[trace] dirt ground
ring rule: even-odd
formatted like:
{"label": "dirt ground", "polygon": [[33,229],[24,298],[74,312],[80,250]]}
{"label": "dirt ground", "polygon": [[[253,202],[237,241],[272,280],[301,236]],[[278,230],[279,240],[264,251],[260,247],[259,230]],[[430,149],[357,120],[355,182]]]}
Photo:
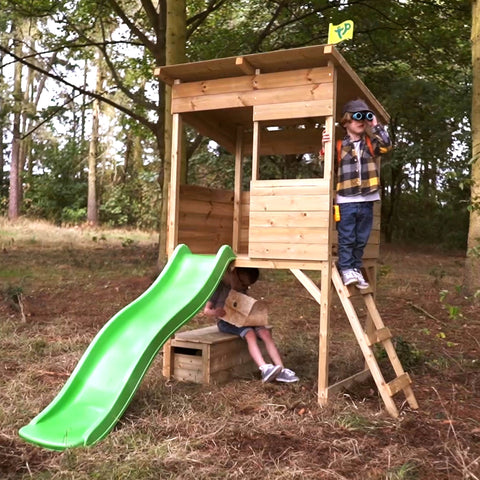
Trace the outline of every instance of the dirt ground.
{"label": "dirt ground", "polygon": [[[0,253],[2,276],[0,381],[1,389],[0,477],[11,479],[36,478],[219,478],[420,479],[480,479],[480,309],[462,290],[463,255],[389,246],[383,247],[378,270],[377,305],[383,320],[394,335],[398,356],[413,380],[413,389],[420,407],[416,412],[409,408],[401,392],[395,398],[401,416],[395,420],[386,414],[374,383],[370,380],[332,398],[325,409],[317,403],[318,305],[290,272],[263,271],[259,282],[251,290],[252,296],[268,301],[275,336],[287,366],[295,370],[302,380],[294,385],[262,385],[258,376],[234,379],[223,386],[205,386],[163,381],[160,354],[121,421],[110,435],[81,460],[26,444],[17,435],[18,428],[48,403],[68,377],[84,349],[108,318],[144,291],[156,276],[156,245],[105,245],[96,243],[91,247],[41,248],[37,245],[5,245]],[[162,459],[158,451],[148,468],[137,468],[137,473],[104,473],[95,452],[115,442],[116,451],[122,451],[126,430],[135,438],[142,435],[151,444],[183,439],[196,460],[170,452]],[[334,299],[331,313],[330,382],[347,377],[362,368],[362,356],[338,299]],[[200,313],[187,326],[193,328],[211,323]],[[135,446],[129,448],[122,461],[135,465]],[[379,358],[387,377],[390,369],[378,351]]]}

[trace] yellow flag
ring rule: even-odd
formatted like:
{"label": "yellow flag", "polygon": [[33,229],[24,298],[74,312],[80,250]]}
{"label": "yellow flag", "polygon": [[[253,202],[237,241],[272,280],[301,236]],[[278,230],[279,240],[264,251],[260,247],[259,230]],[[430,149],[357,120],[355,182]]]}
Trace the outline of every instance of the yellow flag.
{"label": "yellow flag", "polygon": [[335,44],[345,40],[353,38],[354,22],[352,20],[348,20],[338,25],[329,24],[328,40],[328,44]]}

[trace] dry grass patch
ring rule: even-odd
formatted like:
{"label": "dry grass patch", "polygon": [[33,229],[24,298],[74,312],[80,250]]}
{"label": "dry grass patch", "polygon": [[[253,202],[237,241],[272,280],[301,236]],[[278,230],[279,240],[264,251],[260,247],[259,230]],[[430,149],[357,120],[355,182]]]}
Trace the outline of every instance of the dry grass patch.
{"label": "dry grass patch", "polygon": [[[226,385],[206,386],[165,381],[161,374],[162,356],[157,356],[128,409],[110,435],[93,447],[55,453],[25,443],[16,432],[54,398],[95,334],[111,316],[145,290],[156,276],[156,236],[120,232],[65,229],[24,221],[14,225],[2,221],[0,285],[0,478],[7,480],[139,480],[176,479],[193,480],[230,479],[331,480],[477,480],[480,476],[480,329],[478,313],[466,299],[461,305],[462,316],[452,319],[438,295],[443,288],[453,292],[462,279],[458,256],[390,249],[384,252],[377,301],[385,322],[404,343],[404,358],[417,360],[410,366],[420,410],[412,413],[399,399],[400,419],[388,418],[374,385],[367,382],[330,400],[326,408],[317,404],[318,306],[289,272],[265,271],[251,293],[269,302],[274,335],[287,365],[298,372],[302,380],[294,385],[262,384],[258,375],[234,379]],[[331,378],[344,378],[364,366],[345,316],[336,300],[331,310]],[[24,316],[18,302],[8,288],[21,288]],[[206,325],[206,319],[200,314],[191,321],[192,328]],[[447,298],[452,305],[459,298]]]}

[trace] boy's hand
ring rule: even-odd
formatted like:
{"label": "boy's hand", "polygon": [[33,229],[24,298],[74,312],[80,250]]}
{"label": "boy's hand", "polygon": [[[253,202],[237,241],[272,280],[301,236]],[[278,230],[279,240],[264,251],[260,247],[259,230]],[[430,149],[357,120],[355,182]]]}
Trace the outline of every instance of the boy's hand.
{"label": "boy's hand", "polygon": [[322,133],[322,144],[324,144],[328,142],[330,142],[330,135],[324,130]]}
{"label": "boy's hand", "polygon": [[375,127],[378,123],[378,121],[374,113],[373,115],[373,119],[370,121],[366,121],[367,125],[369,125],[371,127]]}

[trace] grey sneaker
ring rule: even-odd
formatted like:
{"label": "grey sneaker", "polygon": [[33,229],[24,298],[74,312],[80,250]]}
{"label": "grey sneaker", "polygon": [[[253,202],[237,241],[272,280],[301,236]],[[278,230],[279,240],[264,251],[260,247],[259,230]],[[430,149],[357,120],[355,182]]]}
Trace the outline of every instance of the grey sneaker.
{"label": "grey sneaker", "polygon": [[265,364],[260,367],[260,369],[262,377],[262,382],[266,383],[269,382],[273,381],[278,375],[282,369],[283,368],[279,365]]}
{"label": "grey sneaker", "polygon": [[359,289],[365,289],[369,288],[369,284],[365,279],[360,269],[354,269],[354,272],[358,280],[355,286]]}
{"label": "grey sneaker", "polygon": [[276,378],[276,381],[280,382],[291,383],[295,382],[299,380],[299,378],[292,370],[285,368],[283,368],[279,373]]}
{"label": "grey sneaker", "polygon": [[357,273],[352,269],[346,269],[348,270],[343,270],[341,273],[342,280],[345,286],[346,286],[357,283],[359,281],[358,278]]}

